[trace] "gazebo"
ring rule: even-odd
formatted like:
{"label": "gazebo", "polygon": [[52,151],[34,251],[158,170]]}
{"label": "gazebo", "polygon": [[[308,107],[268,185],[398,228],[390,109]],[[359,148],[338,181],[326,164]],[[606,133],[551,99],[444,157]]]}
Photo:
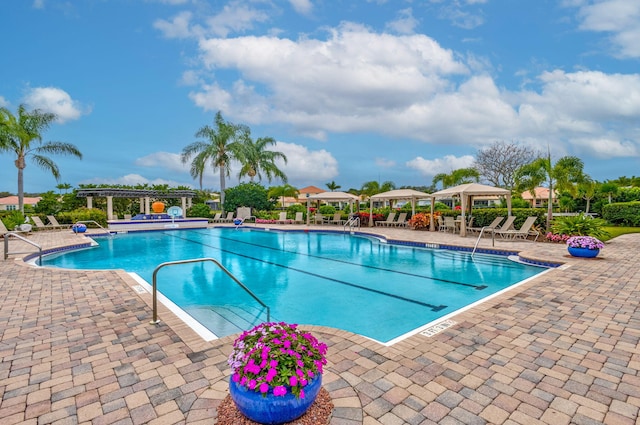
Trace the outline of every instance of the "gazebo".
{"label": "gazebo", "polygon": [[[394,200],[407,200],[411,202],[412,210],[412,215],[415,215],[415,204],[417,200],[422,199],[428,199],[431,195],[427,193],[414,190],[415,189],[396,189],[398,190],[393,190],[376,194],[370,197],[370,218],[373,214],[373,201]],[[369,227],[373,227],[373,220],[369,220]]]}
{"label": "gazebo", "polygon": [[[508,215],[511,215],[511,192],[507,189],[474,183],[460,185],[442,190],[431,194],[432,199],[431,206],[431,214],[434,215],[434,209],[435,199],[440,198],[445,198],[460,197],[461,201],[461,212],[462,218],[460,228],[460,236],[466,236],[466,219],[465,217],[467,205],[472,205],[472,200],[473,196],[484,196],[488,195],[505,196],[507,201]],[[435,230],[434,222],[431,220],[430,228],[431,232]]]}
{"label": "gazebo", "polygon": [[309,225],[310,209],[309,201],[312,200],[332,202],[348,202],[352,213],[354,211],[353,204],[360,201],[359,197],[350,193],[344,192],[335,191],[333,192],[324,192],[311,195],[307,196],[307,225]]}

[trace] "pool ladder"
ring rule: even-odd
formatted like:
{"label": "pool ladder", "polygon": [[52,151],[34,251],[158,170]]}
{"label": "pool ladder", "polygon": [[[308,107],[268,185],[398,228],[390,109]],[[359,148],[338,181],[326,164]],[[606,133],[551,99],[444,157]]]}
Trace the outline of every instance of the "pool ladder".
{"label": "pool ladder", "polygon": [[495,246],[495,233],[493,232],[494,228],[487,226],[483,227],[482,227],[471,254],[472,258],[475,253],[485,230],[486,229],[490,230],[491,231],[492,239],[492,246]]}
{"label": "pool ladder", "polygon": [[220,262],[213,258],[200,258],[196,259],[180,260],[162,263],[155,268],[153,272],[152,285],[152,298],[153,318],[150,324],[159,324],[157,306],[157,274],[159,270],[165,267],[182,264],[211,261],[215,264],[228,276],[234,281],[262,306],[266,309],[267,315],[267,322],[270,322],[270,308],[261,300],[247,287],[225,268]]}
{"label": "pool ladder", "polygon": [[4,260],[7,260],[9,255],[18,254],[31,254],[31,251],[19,252],[18,251],[14,252],[9,252],[9,238],[14,237],[24,242],[37,248],[38,249],[39,265],[41,265],[42,257],[42,247],[36,243],[18,234],[17,232],[12,231],[4,234]]}
{"label": "pool ladder", "polygon": [[360,220],[359,216],[351,216],[343,226],[343,230],[346,231],[346,228],[349,227],[349,231],[352,232],[354,228],[360,228]]}

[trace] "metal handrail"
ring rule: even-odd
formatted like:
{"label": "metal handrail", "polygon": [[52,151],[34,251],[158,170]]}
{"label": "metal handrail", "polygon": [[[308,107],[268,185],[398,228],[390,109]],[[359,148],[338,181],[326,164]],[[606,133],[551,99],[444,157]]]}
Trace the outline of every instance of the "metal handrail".
{"label": "metal handrail", "polygon": [[[101,229],[107,233],[110,235],[108,236],[113,236],[113,234],[107,229],[106,229],[97,222],[93,220],[81,220],[83,221],[78,221],[74,224],[79,224],[81,223],[85,224],[89,223],[90,224],[92,223],[96,225]],[[72,225],[72,229],[76,234],[81,233],[74,230]]]}
{"label": "metal handrail", "polygon": [[262,301],[247,287],[226,269],[220,262],[213,258],[200,258],[196,259],[180,260],[162,263],[155,268],[153,272],[152,287],[153,320],[149,323],[154,325],[159,323],[157,309],[157,274],[160,269],[169,266],[181,264],[210,261],[215,264],[225,273],[241,287],[261,305],[267,310],[267,322],[270,322],[270,308]]}
{"label": "metal handrail", "polygon": [[39,265],[41,265],[42,253],[42,247],[36,243],[20,235],[15,232],[8,232],[4,234],[4,260],[8,259],[9,254],[26,254],[32,252],[9,252],[9,237],[13,236],[29,244],[38,248],[39,254]]}
{"label": "metal handrail", "polygon": [[350,231],[352,231],[354,227],[360,227],[360,217],[358,216],[353,216],[355,217],[350,217],[344,225],[342,230],[346,231],[346,227],[348,226]]}
{"label": "metal handrail", "polygon": [[489,226],[484,226],[483,228],[482,226],[480,233],[476,242],[473,249],[471,256],[473,257],[474,253],[475,255],[476,250],[486,228],[491,230],[492,240],[492,247],[496,246],[495,245],[495,235],[494,228]]}

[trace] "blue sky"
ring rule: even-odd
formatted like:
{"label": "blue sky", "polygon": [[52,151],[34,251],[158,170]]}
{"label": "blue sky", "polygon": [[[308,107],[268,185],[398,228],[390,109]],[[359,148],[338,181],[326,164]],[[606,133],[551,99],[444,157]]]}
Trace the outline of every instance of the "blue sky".
{"label": "blue sky", "polygon": [[[255,0],[233,1],[175,0],[16,0],[2,2],[0,33],[6,45],[0,58],[0,105],[15,111],[20,104],[56,113],[60,119],[44,134],[44,139],[73,143],[83,152],[84,160],[54,156],[62,172],[61,183],[171,184],[197,186],[178,156],[202,125],[211,124],[218,109],[226,120],[250,126],[253,138],[269,136],[278,141],[276,148],[289,158],[281,167],[297,188],[334,181],[344,189],[357,188],[369,180],[392,181],[397,185],[429,185],[435,174],[471,165],[476,151],[496,141],[515,141],[546,151],[549,146],[553,158],[574,154],[584,160],[586,173],[599,181],[640,174],[640,2],[636,0],[361,0]],[[25,171],[25,192],[55,191],[55,179],[29,162]],[[0,191],[17,192],[17,170],[9,153],[0,153]],[[203,187],[219,190],[218,175],[208,171]],[[239,183],[235,166],[227,186]]]}

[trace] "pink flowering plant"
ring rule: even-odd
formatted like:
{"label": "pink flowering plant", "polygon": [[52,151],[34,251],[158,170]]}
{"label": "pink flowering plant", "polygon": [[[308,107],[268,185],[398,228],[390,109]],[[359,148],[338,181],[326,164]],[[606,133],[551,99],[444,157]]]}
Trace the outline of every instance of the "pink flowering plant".
{"label": "pink flowering plant", "polygon": [[569,247],[576,248],[584,248],[592,250],[600,249],[604,248],[604,243],[596,238],[589,236],[572,236],[566,242]]}
{"label": "pink flowering plant", "polygon": [[289,391],[299,398],[305,398],[304,388],[310,381],[323,373],[323,367],[327,362],[325,357],[327,350],[326,344],[319,342],[312,334],[299,330],[296,324],[268,322],[259,325],[250,330],[243,333],[235,340],[228,362],[232,370],[231,380],[249,389],[261,393],[265,396],[270,391],[276,396],[284,396]]}

